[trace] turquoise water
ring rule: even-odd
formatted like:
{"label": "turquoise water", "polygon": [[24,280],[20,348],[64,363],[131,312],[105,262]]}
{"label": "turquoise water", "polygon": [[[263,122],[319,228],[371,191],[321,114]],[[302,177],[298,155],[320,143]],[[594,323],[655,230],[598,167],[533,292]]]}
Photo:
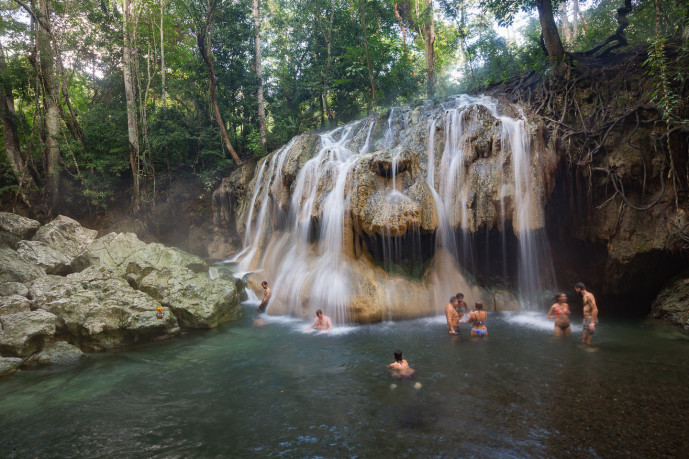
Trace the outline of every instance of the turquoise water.
{"label": "turquoise water", "polygon": [[[615,321],[602,316],[600,331],[593,339],[597,349],[590,353],[580,345],[580,325],[570,340],[556,340],[551,336],[552,326],[541,314],[488,313],[489,339],[473,341],[464,327],[461,337],[448,336],[442,317],[412,321],[343,328],[327,335],[300,332],[308,324],[287,318],[267,318],[266,323],[255,322],[255,306],[246,306],[244,319],[213,330],[119,352],[91,355],[85,363],[73,368],[27,371],[0,380],[0,457],[549,457],[688,456],[686,437],[689,412],[689,339],[672,327],[649,321]],[[384,368],[398,347],[417,373],[412,380],[393,380]]]}

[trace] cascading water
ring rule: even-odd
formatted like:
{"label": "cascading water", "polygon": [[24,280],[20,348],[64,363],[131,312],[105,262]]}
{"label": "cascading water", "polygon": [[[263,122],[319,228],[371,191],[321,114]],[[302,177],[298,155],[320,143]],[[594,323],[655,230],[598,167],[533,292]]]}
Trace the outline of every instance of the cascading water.
{"label": "cascading water", "polygon": [[[292,141],[258,165],[250,203],[244,214],[244,249],[236,258],[242,270],[263,271],[261,278],[273,279],[270,313],[309,316],[320,307],[337,322],[380,320],[441,312],[448,296],[462,289],[470,300],[494,295],[464,277],[473,278],[474,250],[471,235],[482,227],[496,226],[502,233],[503,247],[486,247],[489,256],[502,259],[502,272],[515,279],[521,307],[527,307],[541,290],[555,286],[548,268],[549,255],[543,235],[542,203],[532,195],[534,169],[528,125],[522,115],[515,118],[504,115],[496,100],[489,97],[461,96],[436,109],[391,109],[383,132],[372,138],[377,119],[375,115],[319,135],[317,147],[310,152]],[[433,259],[431,264],[414,280],[392,272],[392,266],[406,257],[413,260]],[[519,242],[517,275],[509,271],[505,236],[509,221]],[[493,143],[480,139],[491,126],[498,126]],[[382,254],[382,271],[370,262]],[[434,247],[422,249],[428,237],[433,237]],[[409,258],[409,254],[424,250],[433,252]],[[363,311],[372,304],[379,310],[373,313]],[[443,130],[443,137],[435,136],[436,130]]]}

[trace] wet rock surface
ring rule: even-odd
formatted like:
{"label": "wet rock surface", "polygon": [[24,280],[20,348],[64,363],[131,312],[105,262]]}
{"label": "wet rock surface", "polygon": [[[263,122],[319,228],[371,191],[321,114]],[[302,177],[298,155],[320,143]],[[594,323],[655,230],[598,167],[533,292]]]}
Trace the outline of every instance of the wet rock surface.
{"label": "wet rock surface", "polygon": [[99,351],[177,335],[184,328],[212,328],[225,321],[241,316],[237,283],[222,276],[209,278],[207,263],[202,259],[178,249],[155,243],[145,244],[132,233],[112,233],[96,240],[96,231],[86,229],[70,218],[61,216],[41,227],[23,218],[14,218],[10,215],[1,215],[2,229],[17,239],[13,247],[0,244],[0,356],[3,360],[1,374],[9,374],[22,364],[26,368],[77,363],[85,352]]}

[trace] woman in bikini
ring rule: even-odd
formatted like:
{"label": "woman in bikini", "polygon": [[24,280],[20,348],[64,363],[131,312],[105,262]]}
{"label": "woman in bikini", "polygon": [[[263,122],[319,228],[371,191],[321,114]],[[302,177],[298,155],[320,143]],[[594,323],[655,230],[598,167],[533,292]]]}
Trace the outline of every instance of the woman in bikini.
{"label": "woman in bikini", "polygon": [[388,365],[388,368],[393,376],[401,378],[408,378],[412,376],[415,372],[409,365],[407,361],[402,357],[402,352],[399,350],[395,350],[394,353],[395,362]]}
{"label": "woman in bikini", "polygon": [[562,336],[569,337],[571,334],[570,317],[569,319],[570,311],[567,302],[567,296],[563,293],[558,293],[555,298],[556,303],[552,305],[547,316],[549,319],[554,320],[555,325],[554,328],[554,336]]}
{"label": "woman in bikini", "polygon": [[483,305],[481,301],[475,301],[475,310],[470,313],[467,321],[472,323],[471,336],[477,337],[480,336],[487,336],[487,328],[485,322],[487,317],[487,313],[483,309]]}

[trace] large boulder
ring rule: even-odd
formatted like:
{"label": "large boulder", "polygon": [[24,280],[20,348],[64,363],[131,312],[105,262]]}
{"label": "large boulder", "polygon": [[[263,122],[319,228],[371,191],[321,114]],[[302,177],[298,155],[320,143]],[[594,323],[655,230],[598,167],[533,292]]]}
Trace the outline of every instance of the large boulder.
{"label": "large boulder", "polygon": [[14,314],[16,313],[30,311],[31,309],[31,302],[26,297],[18,295],[10,295],[12,296],[0,297],[0,316]]}
{"label": "large boulder", "polygon": [[205,273],[196,273],[182,266],[171,266],[158,269],[154,269],[146,264],[132,263],[129,268],[127,279],[134,287],[146,293],[165,306],[170,308],[178,319],[181,326],[188,328],[212,328],[223,321],[238,318],[241,314],[237,289],[233,283],[221,278],[212,279]]}
{"label": "large boulder", "polygon": [[663,288],[652,304],[652,317],[668,320],[675,324],[683,326],[685,329],[689,329],[689,271],[686,271],[670,280]]}
{"label": "large boulder", "polygon": [[[125,280],[105,269],[89,269],[82,272],[71,274],[65,277],[51,275],[38,279],[30,284],[30,291],[35,307],[51,312],[57,316],[57,327],[59,335],[68,337],[70,341],[86,350],[103,350],[130,343],[149,340],[178,333],[179,329],[176,318],[172,312],[145,293],[132,289]],[[161,306],[163,310],[163,318],[157,318],[156,311]]]}
{"label": "large boulder", "polygon": [[46,348],[30,357],[23,363],[23,367],[32,368],[36,367],[57,366],[72,365],[77,363],[87,356],[79,349],[80,348],[63,341],[48,344]]}
{"label": "large boulder", "polygon": [[72,258],[80,254],[97,236],[97,231],[84,228],[76,221],[68,217],[60,215],[56,219],[41,227],[32,238],[35,241],[39,241],[45,243],[54,249]]}
{"label": "large boulder", "polygon": [[13,247],[17,244],[20,240],[30,238],[36,231],[40,227],[40,223],[34,220],[11,213],[4,212],[0,212],[0,242],[4,243]]}
{"label": "large boulder", "polygon": [[181,266],[197,272],[205,272],[209,269],[207,263],[202,259],[176,248],[172,248],[156,243],[147,244],[143,242],[133,233],[110,233],[91,243],[76,260],[74,265],[78,269],[83,269],[90,266],[111,270],[121,276],[126,275],[129,265],[135,263],[140,266],[148,266],[154,268],[160,268],[170,266]]}
{"label": "large boulder", "polygon": [[0,357],[0,377],[6,376],[11,374],[15,371],[21,366],[22,362],[22,358],[8,357]]}
{"label": "large boulder", "polygon": [[28,296],[28,288],[24,284],[17,282],[4,282],[0,284],[0,296],[9,296],[13,295]]}
{"label": "large boulder", "polygon": [[42,276],[46,274],[42,268],[21,258],[18,252],[7,246],[0,246],[0,283],[13,282],[25,283]]}
{"label": "large boulder", "polygon": [[26,311],[8,315],[0,316],[0,354],[4,356],[21,357],[27,357],[44,347],[44,344],[54,336],[56,331],[57,317],[53,314],[44,310],[38,310],[36,311]]}
{"label": "large boulder", "polygon": [[37,265],[44,269],[47,274],[54,274],[63,275],[68,274],[71,270],[70,265],[73,259],[43,242],[37,241],[22,241],[18,243],[16,250],[23,260]]}

